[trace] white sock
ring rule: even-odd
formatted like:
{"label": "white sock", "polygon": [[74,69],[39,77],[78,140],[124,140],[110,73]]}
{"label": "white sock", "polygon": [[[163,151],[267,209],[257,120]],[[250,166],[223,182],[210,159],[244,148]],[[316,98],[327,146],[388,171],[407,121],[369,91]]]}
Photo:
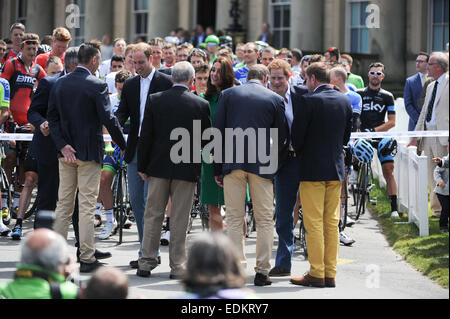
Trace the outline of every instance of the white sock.
{"label": "white sock", "polygon": [[102,203],[97,203],[96,206],[96,210],[95,215],[99,216],[103,215],[101,213],[102,207],[103,209]]}
{"label": "white sock", "polygon": [[19,192],[14,192],[13,207],[14,208],[19,206],[20,194]]}
{"label": "white sock", "polygon": [[110,210],[105,210],[106,219],[108,223],[112,223],[114,222],[113,209],[108,209]]}
{"label": "white sock", "polygon": [[7,208],[8,206],[7,197],[6,199],[7,195],[8,194],[2,194],[2,208]]}

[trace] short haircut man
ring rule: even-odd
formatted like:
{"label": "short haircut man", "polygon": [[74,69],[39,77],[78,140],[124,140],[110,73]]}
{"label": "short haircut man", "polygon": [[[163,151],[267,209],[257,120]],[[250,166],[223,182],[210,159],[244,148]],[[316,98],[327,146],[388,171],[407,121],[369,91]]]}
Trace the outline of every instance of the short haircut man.
{"label": "short haircut man", "polygon": [[330,74],[327,65],[324,63],[313,63],[307,68],[306,73],[309,77],[315,77],[317,81],[324,83],[330,83]]}
{"label": "short haircut man", "polygon": [[288,79],[292,72],[291,69],[291,67],[287,61],[279,59],[275,59],[274,61],[269,64],[268,69],[270,73],[271,70],[278,69],[282,69],[283,71],[283,73]]}
{"label": "short haircut man", "polygon": [[88,64],[93,57],[98,56],[100,55],[101,51],[101,47],[99,44],[92,42],[88,43],[83,44],[85,45],[80,46],[78,53],[78,62],[81,64]]}
{"label": "short haircut man", "polygon": [[65,28],[61,27],[54,29],[53,33],[52,38],[53,36],[53,41],[70,42],[72,38],[70,32]]}
{"label": "short haircut man", "polygon": [[55,56],[51,56],[48,60],[47,62],[46,71],[47,75],[53,75],[62,72],[64,68],[63,65],[62,61],[59,57]]}

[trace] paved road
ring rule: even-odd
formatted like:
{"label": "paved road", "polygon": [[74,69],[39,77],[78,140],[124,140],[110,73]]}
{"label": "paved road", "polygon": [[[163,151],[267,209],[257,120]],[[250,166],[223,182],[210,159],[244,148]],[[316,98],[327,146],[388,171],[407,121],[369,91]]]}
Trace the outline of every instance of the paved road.
{"label": "paved road", "polygon": [[[255,249],[256,233],[252,234],[246,242],[246,248],[248,261],[247,274],[247,286],[255,291],[261,298],[280,299],[332,299],[336,298],[351,299],[400,299],[419,298],[434,299],[449,298],[448,290],[442,288],[425,277],[402,260],[400,256],[393,252],[380,231],[376,221],[366,214],[354,227],[348,228],[347,233],[358,241],[351,247],[341,246],[340,250],[336,289],[319,289],[302,287],[291,285],[288,278],[273,278],[273,285],[266,287],[255,287],[253,283],[255,260]],[[132,298],[141,297],[155,299],[163,299],[177,297],[183,290],[182,284],[175,280],[169,280],[168,247],[161,247],[162,265],[155,269],[150,278],[140,278],[135,275],[136,271],[128,267],[129,261],[137,257],[138,244],[136,226],[124,232],[124,244],[117,246],[117,235],[106,241],[97,241],[97,246],[100,250],[112,252],[113,258],[105,260],[108,266],[118,267],[128,275]],[[20,251],[20,242],[12,241],[8,238],[0,238],[0,282],[6,281],[12,278],[15,265],[19,261]],[[309,265],[297,251],[293,259],[293,276],[299,276],[308,270]],[[192,233],[188,235],[188,245],[202,231],[197,217]],[[72,251],[75,255],[73,232],[69,232],[69,239]],[[32,223],[28,220],[25,224],[25,234],[31,232]],[[82,274],[79,279],[83,282],[89,279],[89,275]],[[275,257],[277,241],[275,240],[273,255]],[[97,236],[101,230],[96,230]]]}

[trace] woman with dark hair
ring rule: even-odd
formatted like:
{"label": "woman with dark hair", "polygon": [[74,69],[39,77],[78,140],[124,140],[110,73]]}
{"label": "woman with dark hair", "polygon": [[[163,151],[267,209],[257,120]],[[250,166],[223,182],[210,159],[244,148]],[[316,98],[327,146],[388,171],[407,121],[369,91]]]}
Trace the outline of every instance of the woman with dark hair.
{"label": "woman with dark hair", "polygon": [[[224,193],[222,188],[216,184],[214,177],[214,171],[213,164],[202,162],[201,194],[200,199],[202,204],[208,205],[208,209],[210,214],[210,227],[212,231],[223,231],[223,220],[221,214],[221,206],[224,205]],[[218,57],[215,61],[211,69],[207,85],[207,89],[205,95],[200,95],[210,102],[210,110],[212,125],[214,125],[214,120],[219,97],[221,92],[226,89],[230,88],[234,86],[234,73],[232,65],[229,59],[222,57]]]}
{"label": "woman with dark hair", "polygon": [[186,266],[186,272],[183,281],[185,287],[186,293],[178,299],[258,299],[252,290],[244,288],[246,281],[246,275],[242,267],[237,253],[228,237],[223,234],[217,233],[204,233],[194,242],[189,250]]}

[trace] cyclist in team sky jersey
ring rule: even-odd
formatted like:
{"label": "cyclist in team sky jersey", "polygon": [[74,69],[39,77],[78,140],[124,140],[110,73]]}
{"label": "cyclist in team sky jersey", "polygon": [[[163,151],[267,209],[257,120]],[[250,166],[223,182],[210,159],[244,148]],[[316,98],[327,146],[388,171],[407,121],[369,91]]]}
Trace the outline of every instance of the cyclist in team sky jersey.
{"label": "cyclist in team sky jersey", "polygon": [[[385,68],[383,63],[372,63],[369,67],[369,86],[364,89],[357,90],[357,92],[362,98],[363,107],[361,115],[361,131],[366,132],[385,132],[395,127],[396,123],[395,103],[393,94],[381,88],[382,81],[385,77]],[[385,157],[380,154],[378,154],[382,167],[383,175],[387,184],[387,191],[391,204],[391,218],[398,218],[399,216],[397,209],[397,185],[394,176],[394,157],[390,155]],[[388,119],[386,122],[386,113]],[[350,182],[355,182],[354,179]]]}
{"label": "cyclist in team sky jersey", "polygon": [[[35,34],[25,34],[22,39],[21,52],[17,57],[7,61],[3,70],[1,77],[9,81],[11,89],[10,111],[13,121],[19,126],[25,126],[29,125],[31,133],[32,128],[27,119],[27,113],[29,108],[34,87],[40,79],[46,76],[46,72],[38,65],[34,63],[39,45],[39,36]],[[19,185],[24,184],[24,171],[28,170],[25,164],[25,158],[19,158],[20,171],[19,181],[14,186],[15,196],[13,205],[13,209],[18,210],[19,200],[21,190]],[[11,141],[11,146],[5,160],[5,170],[8,177],[11,180],[12,171],[16,161],[15,141]],[[5,205],[7,203],[2,203],[2,214],[7,219],[9,214],[8,209]],[[12,122],[7,122],[7,131],[10,132],[14,129],[8,125]]]}

